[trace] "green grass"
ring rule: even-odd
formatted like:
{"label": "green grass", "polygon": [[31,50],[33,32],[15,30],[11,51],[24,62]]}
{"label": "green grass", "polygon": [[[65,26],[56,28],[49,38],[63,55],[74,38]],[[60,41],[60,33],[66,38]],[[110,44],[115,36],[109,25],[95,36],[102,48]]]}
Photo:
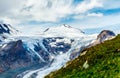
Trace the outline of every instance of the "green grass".
{"label": "green grass", "polygon": [[[44,78],[120,78],[120,35],[117,36],[117,37],[111,40],[106,41],[103,43],[92,47],[84,50],[84,51],[88,51],[87,52],[85,55],[81,56],[80,56],[72,61],[68,62],[66,67],[63,67],[59,70],[51,73]],[[89,66],[87,69],[83,68],[83,65],[87,59]]]}

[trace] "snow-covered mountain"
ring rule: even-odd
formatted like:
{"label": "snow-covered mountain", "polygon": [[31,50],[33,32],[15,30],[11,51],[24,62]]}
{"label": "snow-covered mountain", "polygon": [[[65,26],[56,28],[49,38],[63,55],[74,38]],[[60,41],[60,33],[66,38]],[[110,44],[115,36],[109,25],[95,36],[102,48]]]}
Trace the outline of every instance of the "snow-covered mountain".
{"label": "snow-covered mountain", "polygon": [[38,32],[34,34],[37,35],[39,35],[40,37],[40,35],[44,37],[67,37],[72,38],[79,37],[84,35],[84,32],[81,30],[76,28],[70,27],[72,26],[66,25],[65,24],[60,26],[55,27],[51,27],[47,28],[42,32]]}
{"label": "snow-covered mountain", "polygon": [[15,35],[19,33],[19,30],[16,29],[9,24],[1,23],[0,24],[0,34],[6,34]]}
{"label": "snow-covered mountain", "polygon": [[11,36],[14,36],[18,34],[19,32],[20,34],[20,32],[9,24],[1,23],[0,24],[0,40],[2,41],[7,38]]}
{"label": "snow-covered mountain", "polygon": [[[17,74],[17,78],[27,78],[31,77],[38,78],[42,78],[46,75],[53,71],[58,69],[65,65],[65,63],[72,59],[76,58],[80,53],[83,49],[90,45],[91,43],[97,39],[97,34],[89,35],[84,34],[84,32],[79,29],[75,28],[72,27],[68,25],[64,25],[56,27],[50,27],[42,31],[35,33],[33,31],[33,34],[26,36],[26,34],[24,33],[20,33],[23,35],[16,34],[18,35],[11,35],[17,33],[13,33],[15,32],[19,33],[18,30],[17,30],[13,28],[9,25],[6,26],[6,24],[1,24],[1,30],[2,28],[4,32],[0,31],[2,32],[1,34],[5,33],[10,34],[10,36],[1,42],[0,47],[0,72],[6,71],[11,69],[12,70],[16,69],[15,71],[19,69],[25,67],[30,69],[22,71],[21,70],[16,72],[15,74],[19,72],[23,72],[18,75]],[[36,64],[38,65],[33,68],[28,66],[32,66],[36,65]],[[104,33],[103,36],[99,36],[100,39],[103,39]],[[37,31],[41,30],[39,29],[35,30]],[[41,68],[35,68],[39,66]],[[5,25],[6,28],[4,28]],[[108,37],[106,36],[105,36],[106,38]],[[1,74],[0,76],[2,77]]]}

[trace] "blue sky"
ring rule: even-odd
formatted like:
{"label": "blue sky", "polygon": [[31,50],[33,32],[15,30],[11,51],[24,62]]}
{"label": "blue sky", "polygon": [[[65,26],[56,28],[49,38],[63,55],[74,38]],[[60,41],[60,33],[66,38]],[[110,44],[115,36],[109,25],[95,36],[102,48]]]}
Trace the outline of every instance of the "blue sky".
{"label": "blue sky", "polygon": [[[58,26],[63,24],[67,24],[77,28],[83,29],[88,28],[98,28],[102,27],[116,24],[120,24],[120,0],[9,0],[11,1],[5,0],[0,0],[0,21],[2,22],[9,23],[15,26],[31,26],[29,25],[36,26]],[[17,4],[18,3],[20,4]]]}

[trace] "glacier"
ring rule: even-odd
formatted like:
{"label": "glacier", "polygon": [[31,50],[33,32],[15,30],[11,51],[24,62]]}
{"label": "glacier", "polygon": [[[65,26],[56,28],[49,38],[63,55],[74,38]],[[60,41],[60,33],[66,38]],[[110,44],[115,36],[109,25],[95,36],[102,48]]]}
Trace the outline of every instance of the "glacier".
{"label": "glacier", "polygon": [[[10,65],[11,63],[11,68],[9,69],[15,69],[13,68],[21,66],[23,67],[29,65],[36,64],[41,65],[40,68],[34,69],[30,68],[26,70],[19,73],[19,75],[17,72],[16,78],[45,78],[43,77],[53,71],[57,70],[64,66],[65,68],[65,64],[69,61],[76,58],[84,48],[94,41],[97,37],[98,34],[86,35],[82,30],[75,28],[72,27],[68,25],[64,25],[55,27],[50,27],[43,30],[44,29],[38,28],[35,31],[35,29],[29,28],[30,29],[29,32],[24,29],[25,31],[23,32],[19,30],[17,30],[11,26],[6,24],[0,24],[0,27],[1,25],[3,32],[0,34],[2,35],[0,39],[1,39],[0,49],[1,53],[0,54],[2,57],[6,55],[5,52],[8,53],[16,53],[15,55],[13,54],[8,56],[13,57],[9,59]],[[10,61],[15,59],[15,63]],[[9,30],[9,33],[5,31]],[[16,50],[12,50],[13,47]],[[18,55],[20,54],[23,53],[21,54],[25,56]],[[16,59],[20,60],[18,62]],[[21,58],[17,58],[18,57],[19,57]],[[2,26],[6,26],[4,27]],[[5,35],[5,39],[4,37]],[[6,27],[7,26],[7,29]],[[21,52],[22,51],[24,52]]]}

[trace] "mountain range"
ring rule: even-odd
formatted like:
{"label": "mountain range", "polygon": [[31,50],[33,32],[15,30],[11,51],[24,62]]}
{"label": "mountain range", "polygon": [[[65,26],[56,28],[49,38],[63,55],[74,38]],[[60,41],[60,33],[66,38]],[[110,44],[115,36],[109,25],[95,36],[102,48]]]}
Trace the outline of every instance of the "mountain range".
{"label": "mountain range", "polygon": [[[104,30],[99,34],[86,35],[82,30],[75,28],[72,27],[68,25],[64,25],[56,27],[51,27],[47,28],[42,32],[38,33],[40,32],[35,33],[35,35],[31,34],[32,35],[27,36],[20,31],[21,30],[16,29],[10,25],[8,24],[0,24],[0,77],[5,78],[9,78],[7,77],[14,78],[26,78],[30,77],[35,78],[41,78],[53,71],[58,69],[65,65],[66,63],[67,62],[76,58],[80,55],[81,51],[82,51],[86,48],[94,46],[103,42],[106,40],[108,40],[113,38],[116,36],[115,33],[109,30]],[[36,30],[39,31],[39,29]]]}

